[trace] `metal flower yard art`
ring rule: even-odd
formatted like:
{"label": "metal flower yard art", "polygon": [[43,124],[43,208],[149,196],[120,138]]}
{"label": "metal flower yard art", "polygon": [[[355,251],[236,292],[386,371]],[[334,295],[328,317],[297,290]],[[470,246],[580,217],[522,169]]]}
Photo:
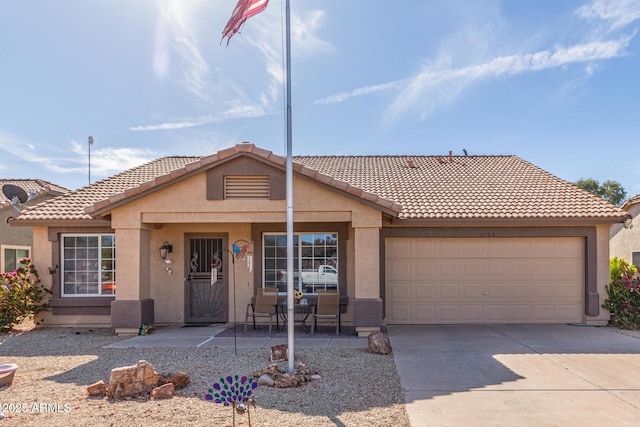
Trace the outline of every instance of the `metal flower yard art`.
{"label": "metal flower yard art", "polygon": [[258,382],[251,377],[235,375],[224,378],[220,378],[218,382],[214,383],[204,396],[205,400],[232,407],[233,417],[233,426],[235,426],[235,415],[237,411],[240,414],[247,413],[249,425],[251,427],[251,419],[249,409],[247,403],[255,408],[255,400],[254,391],[258,386]]}

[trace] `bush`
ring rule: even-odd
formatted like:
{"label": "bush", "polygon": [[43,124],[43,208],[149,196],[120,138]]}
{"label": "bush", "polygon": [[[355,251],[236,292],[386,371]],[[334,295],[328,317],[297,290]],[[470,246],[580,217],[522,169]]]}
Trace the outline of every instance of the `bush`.
{"label": "bush", "polygon": [[637,273],[637,269],[634,265],[629,263],[623,259],[617,258],[619,257],[615,257],[610,260],[610,282],[623,277],[633,277]]}
{"label": "bush", "polygon": [[640,328],[640,277],[638,276],[636,267],[616,257],[610,260],[610,284],[607,288],[608,297],[604,302],[603,307],[610,311],[611,315],[610,320],[610,325],[625,329],[636,329]]}
{"label": "bush", "polygon": [[39,276],[30,258],[23,258],[18,261],[19,265],[15,271],[8,273],[0,273],[0,330],[7,330],[21,323],[27,319],[34,319],[36,315],[48,309],[48,305],[45,301],[45,296],[52,293],[50,290],[45,288],[39,284]]}

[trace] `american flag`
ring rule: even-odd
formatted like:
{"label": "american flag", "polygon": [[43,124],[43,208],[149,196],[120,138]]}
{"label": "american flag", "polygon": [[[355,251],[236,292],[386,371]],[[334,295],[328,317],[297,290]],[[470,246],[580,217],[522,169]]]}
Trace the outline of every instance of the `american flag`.
{"label": "american flag", "polygon": [[268,4],[268,0],[239,0],[233,12],[222,33],[222,41],[226,36],[228,45],[232,36],[239,32],[246,20],[264,10]]}

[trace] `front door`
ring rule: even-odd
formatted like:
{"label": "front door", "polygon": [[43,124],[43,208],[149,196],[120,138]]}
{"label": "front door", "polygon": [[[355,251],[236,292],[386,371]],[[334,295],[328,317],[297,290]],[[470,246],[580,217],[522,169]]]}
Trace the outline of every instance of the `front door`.
{"label": "front door", "polygon": [[223,248],[226,248],[226,237],[219,235],[196,235],[187,237],[186,265],[187,277],[187,292],[186,323],[226,323],[228,319],[228,285],[227,266],[228,252]]}

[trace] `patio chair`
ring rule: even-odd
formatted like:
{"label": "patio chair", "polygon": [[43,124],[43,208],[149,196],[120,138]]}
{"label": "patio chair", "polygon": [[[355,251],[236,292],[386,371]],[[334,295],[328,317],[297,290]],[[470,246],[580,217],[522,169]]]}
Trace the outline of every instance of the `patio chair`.
{"label": "patio chair", "polygon": [[259,289],[255,298],[255,303],[249,303],[247,306],[245,320],[244,333],[247,333],[248,318],[252,315],[253,321],[253,328],[256,329],[256,317],[269,318],[269,336],[271,336],[273,320],[273,317],[277,317],[276,305],[278,296],[278,292],[269,292],[263,289]]}
{"label": "patio chair", "polygon": [[340,323],[339,293],[335,290],[329,290],[323,291],[319,290],[318,292],[317,305],[313,308],[311,330],[311,335],[313,335],[317,326],[317,319],[335,319],[336,323],[336,335],[339,336]]}

